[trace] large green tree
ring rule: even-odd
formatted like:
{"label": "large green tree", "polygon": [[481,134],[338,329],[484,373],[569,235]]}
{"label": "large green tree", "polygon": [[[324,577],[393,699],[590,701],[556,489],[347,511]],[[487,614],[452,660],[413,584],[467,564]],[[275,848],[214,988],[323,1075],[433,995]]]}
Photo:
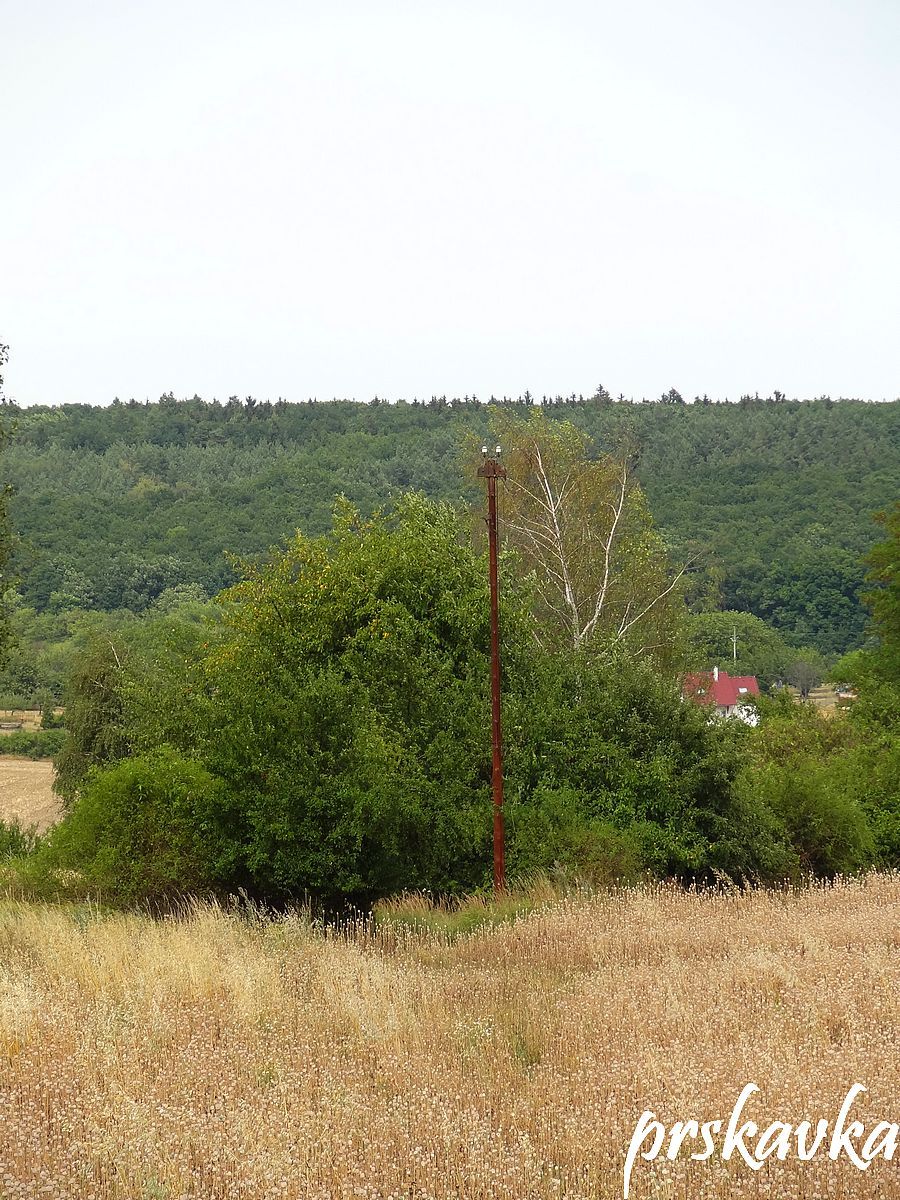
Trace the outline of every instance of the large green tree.
{"label": "large green tree", "polygon": [[[404,886],[471,886],[482,877],[488,826],[489,735],[487,696],[489,635],[485,567],[463,543],[459,519],[452,509],[413,495],[403,498],[394,512],[364,521],[352,506],[339,504],[332,533],[314,541],[298,535],[271,563],[254,571],[226,597],[226,623],[231,632],[208,662],[210,735],[200,751],[210,768],[239,799],[243,869],[255,885],[273,891],[371,895]],[[518,618],[508,609],[510,633]]]}
{"label": "large green tree", "polygon": [[[136,826],[127,832],[128,845],[158,844],[138,810],[118,805],[115,825],[104,825],[109,770],[136,796],[158,748],[167,745],[183,766],[169,760],[167,779],[215,828],[203,842],[215,858],[193,874],[228,891],[242,886],[269,899],[310,893],[324,899],[365,898],[408,887],[467,888],[482,882],[488,860],[489,818],[488,604],[486,566],[465,543],[463,523],[452,508],[410,495],[392,512],[366,520],[348,503],[339,503],[331,533],[315,540],[299,535],[262,565],[245,567],[245,578],[222,598],[222,617],[205,627],[184,620],[183,609],[132,628],[121,645],[98,639],[72,679],[72,732],[59,764],[72,807],[66,830],[90,826],[88,835],[60,832],[57,849],[70,862],[77,848],[126,838],[122,822],[132,810]],[[512,664],[524,616],[510,590],[504,614]],[[195,793],[201,780],[215,780],[215,805]],[[169,812],[164,794],[154,790],[157,814]],[[145,765],[126,772],[128,761]]]}

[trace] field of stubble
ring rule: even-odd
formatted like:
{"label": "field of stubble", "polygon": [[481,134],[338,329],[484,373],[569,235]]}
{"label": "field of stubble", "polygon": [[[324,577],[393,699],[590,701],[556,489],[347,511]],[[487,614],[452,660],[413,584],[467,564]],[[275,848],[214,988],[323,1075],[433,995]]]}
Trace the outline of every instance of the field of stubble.
{"label": "field of stubble", "polygon": [[[752,1079],[762,1090],[746,1113],[760,1124],[834,1116],[847,1089],[858,1080],[870,1089],[854,1110],[868,1123],[896,1119],[900,1089],[900,875],[801,893],[701,896],[664,889],[555,903],[514,923],[449,942],[439,936],[392,931],[323,937],[297,919],[252,922],[206,908],[166,922],[0,902],[0,1198],[222,1198],[546,1200],[621,1196],[625,1149],[641,1110],[652,1107],[662,1120],[727,1118],[742,1087]],[[757,1177],[736,1161],[638,1163],[631,1194],[639,1199],[737,1197],[900,1197],[900,1163],[876,1162],[867,1173],[826,1158],[769,1163]]]}
{"label": "field of stubble", "polygon": [[0,820],[11,822],[15,821],[27,828],[33,826],[40,832],[44,832],[60,818],[60,802],[52,790],[54,771],[52,762],[48,760],[33,761],[26,758],[6,756],[0,756]]}

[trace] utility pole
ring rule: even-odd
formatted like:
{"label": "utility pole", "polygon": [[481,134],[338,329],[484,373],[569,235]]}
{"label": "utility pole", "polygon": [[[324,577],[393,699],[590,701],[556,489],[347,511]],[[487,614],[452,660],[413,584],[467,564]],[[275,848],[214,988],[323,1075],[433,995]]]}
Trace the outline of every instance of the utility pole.
{"label": "utility pole", "polygon": [[497,501],[497,480],[507,478],[507,472],[498,461],[501,449],[498,445],[492,458],[488,456],[488,446],[482,446],[484,461],[478,472],[478,476],[486,479],[488,500],[489,567],[490,583],[492,740],[493,848],[493,879],[495,892],[502,892],[506,887],[503,809],[503,769],[500,692],[499,603]]}
{"label": "utility pole", "polygon": [[733,662],[736,663],[737,659],[737,639],[736,624],[733,628]]}

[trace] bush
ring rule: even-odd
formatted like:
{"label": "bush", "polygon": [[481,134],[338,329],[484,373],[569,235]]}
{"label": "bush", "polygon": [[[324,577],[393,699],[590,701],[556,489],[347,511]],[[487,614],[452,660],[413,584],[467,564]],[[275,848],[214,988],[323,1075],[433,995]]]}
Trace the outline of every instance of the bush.
{"label": "bush", "polygon": [[786,766],[774,763],[757,771],[745,784],[775,814],[796,854],[800,868],[819,876],[829,877],[855,871],[872,863],[875,847],[865,812],[854,796],[846,791],[836,776],[831,762],[806,758],[797,760]]}
{"label": "bush", "polygon": [[826,720],[813,706],[762,699],[760,706],[761,724],[748,738],[749,761],[741,779],[741,794],[760,811],[767,809],[793,847],[797,867],[827,876],[868,866],[888,868],[900,866],[900,738],[897,725],[900,700],[896,689],[870,675],[864,677],[860,698],[854,701],[848,715]]}
{"label": "bush", "polygon": [[880,869],[900,868],[900,738],[883,731],[880,737],[870,737],[867,741],[843,755],[833,757],[828,764],[829,786],[837,793],[853,799],[865,815],[873,840],[873,864]]}
{"label": "bush", "polygon": [[5,822],[0,819],[0,863],[13,859],[25,857],[32,854],[40,843],[40,839],[33,829],[24,829],[17,821]]}
{"label": "bush", "polygon": [[536,672],[531,690],[509,700],[508,796],[521,871],[549,866],[545,858],[587,865],[593,857],[599,875],[649,870],[653,875],[708,880],[721,870],[740,878],[766,876],[785,859],[770,821],[760,820],[735,791],[746,732],[736,721],[715,726],[698,706],[683,702],[674,683],[659,676],[650,663],[622,655],[600,661],[555,655]]}
{"label": "bush", "polygon": [[223,846],[220,833],[223,804],[223,786],[201,764],[184,758],[166,746],[156,752],[94,771],[65,820],[51,832],[38,858],[38,865],[48,876],[60,870],[78,872],[80,891],[102,893],[106,898],[123,903],[165,901],[183,893],[209,891],[227,869],[227,851]]}
{"label": "bush", "polygon": [[57,714],[53,706],[49,705],[42,710],[40,728],[44,730],[51,730],[64,729],[66,724],[64,712]]}
{"label": "bush", "polygon": [[574,877],[596,886],[607,886],[615,883],[632,884],[638,881],[643,871],[641,839],[634,829],[617,829],[611,823],[590,818],[591,799],[571,788],[540,785],[526,802],[514,801],[506,806],[507,849],[510,871],[515,876],[530,876],[536,873]]}
{"label": "bush", "polygon": [[59,752],[65,740],[65,731],[61,729],[39,729],[34,731],[22,730],[0,736],[0,755],[11,756],[21,756],[36,760],[52,758]]}

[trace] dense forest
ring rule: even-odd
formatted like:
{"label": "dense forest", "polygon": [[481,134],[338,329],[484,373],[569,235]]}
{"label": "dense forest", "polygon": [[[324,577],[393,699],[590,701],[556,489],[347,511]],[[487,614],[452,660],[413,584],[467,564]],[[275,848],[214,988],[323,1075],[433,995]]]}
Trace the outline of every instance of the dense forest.
{"label": "dense forest", "polygon": [[298,529],[314,537],[329,528],[334,497],[343,492],[366,516],[402,492],[419,489],[432,499],[471,504],[478,496],[475,479],[465,466],[466,441],[487,436],[490,413],[501,406],[521,413],[536,406],[585,430],[598,448],[630,451],[654,519],[676,561],[691,561],[688,602],[694,611],[737,610],[759,617],[789,643],[835,656],[862,644],[865,624],[862,559],[877,538],[871,515],[893,502],[900,477],[900,403],[744,397],[737,403],[684,402],[674,390],[655,403],[615,402],[601,387],[593,397],[500,399],[492,404],[470,397],[421,401],[273,403],[233,397],[225,404],[164,396],[156,403],[115,402],[110,406],[3,407],[12,436],[3,456],[5,476],[12,489],[8,511],[18,538],[13,564],[24,608],[36,615],[144,610],[173,588],[209,597],[238,578],[232,556],[256,557]]}

